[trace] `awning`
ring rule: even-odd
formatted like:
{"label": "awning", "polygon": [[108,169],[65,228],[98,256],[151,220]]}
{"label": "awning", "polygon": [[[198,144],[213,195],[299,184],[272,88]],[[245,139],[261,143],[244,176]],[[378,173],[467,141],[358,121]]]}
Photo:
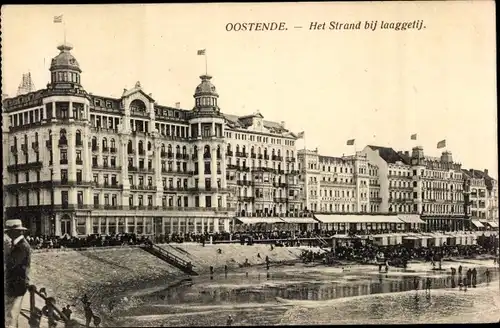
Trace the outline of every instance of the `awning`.
{"label": "awning", "polygon": [[285,223],[296,224],[314,224],[319,222],[314,219],[315,218],[309,217],[283,217],[281,218]]}
{"label": "awning", "polygon": [[408,240],[420,240],[420,238],[413,236],[404,236],[403,239]]}
{"label": "awning", "polygon": [[494,228],[498,228],[499,227],[498,222],[492,221],[487,221],[487,222],[490,226]]}
{"label": "awning", "polygon": [[315,218],[322,223],[404,223],[395,215],[389,216],[375,215],[315,215]]}
{"label": "awning", "polygon": [[427,223],[422,220],[421,220],[419,215],[417,214],[398,214],[397,217],[401,220],[406,223],[414,223],[425,224]]}
{"label": "awning", "polygon": [[478,228],[483,228],[484,226],[480,221],[476,220],[471,220],[471,221],[474,225],[475,226]]}
{"label": "awning", "polygon": [[267,224],[284,223],[284,222],[281,218],[277,217],[237,217],[236,219],[238,220],[244,224]]}

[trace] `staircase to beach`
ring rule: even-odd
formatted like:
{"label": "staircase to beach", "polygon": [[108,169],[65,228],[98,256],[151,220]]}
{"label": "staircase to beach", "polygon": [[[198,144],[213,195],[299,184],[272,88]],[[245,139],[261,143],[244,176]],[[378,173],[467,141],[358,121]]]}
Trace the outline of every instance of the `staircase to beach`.
{"label": "staircase to beach", "polygon": [[187,274],[195,276],[199,274],[193,270],[194,265],[189,262],[158,246],[154,244],[149,245],[141,246],[141,249],[155,256],[173,266],[177,268]]}

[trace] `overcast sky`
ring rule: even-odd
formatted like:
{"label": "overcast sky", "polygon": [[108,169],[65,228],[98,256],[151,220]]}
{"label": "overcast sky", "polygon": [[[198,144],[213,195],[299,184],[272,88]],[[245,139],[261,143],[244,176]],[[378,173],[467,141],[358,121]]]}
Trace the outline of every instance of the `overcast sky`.
{"label": "overcast sky", "polygon": [[[418,133],[418,143],[427,155],[438,156],[437,142],[446,138],[449,151],[467,168],[488,169],[493,176],[497,176],[497,132],[495,45],[495,10],[493,1],[423,3],[243,4],[17,6],[2,7],[2,92],[14,96],[23,73],[30,71],[37,88],[43,88],[49,80],[49,60],[58,54],[57,45],[63,41],[63,24],[53,24],[53,16],[63,14],[68,40],[74,47],[73,52],[83,70],[82,82],[86,90],[94,94],[119,97],[125,88],[132,88],[137,80],[160,104],[173,106],[178,101],[183,108],[192,108],[194,90],[205,67],[204,56],[197,56],[197,49],[207,49],[208,69],[220,95],[219,104],[223,112],[239,115],[260,111],[267,120],[286,121],[286,127],[296,132],[305,130],[307,149],[318,148],[323,155],[340,156],[372,144],[406,150],[417,144],[409,139],[412,133]],[[425,30],[411,30],[309,31],[309,22],[357,22],[367,20],[402,21],[424,20]],[[228,22],[254,22],[258,21],[284,21],[290,30],[279,32],[226,32],[225,27]],[[356,138],[356,148],[346,146],[346,139]]]}

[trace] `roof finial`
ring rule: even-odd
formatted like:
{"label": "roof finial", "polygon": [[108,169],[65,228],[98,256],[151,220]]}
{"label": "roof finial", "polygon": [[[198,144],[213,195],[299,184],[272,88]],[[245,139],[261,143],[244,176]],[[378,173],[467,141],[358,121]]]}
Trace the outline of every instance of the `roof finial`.
{"label": "roof finial", "polygon": [[141,84],[140,81],[137,81],[135,85],[136,88],[141,88]]}

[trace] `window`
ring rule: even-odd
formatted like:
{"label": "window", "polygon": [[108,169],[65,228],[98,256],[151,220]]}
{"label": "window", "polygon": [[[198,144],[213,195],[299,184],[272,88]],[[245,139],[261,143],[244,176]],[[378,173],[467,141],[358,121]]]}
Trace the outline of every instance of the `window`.
{"label": "window", "polygon": [[77,170],[76,175],[76,177],[77,183],[81,183],[82,181],[82,170]]}
{"label": "window", "polygon": [[98,174],[93,174],[93,179],[94,183],[96,183],[97,185],[98,181]]}
{"label": "window", "polygon": [[68,203],[69,199],[68,191],[61,191],[61,203],[63,208],[67,208],[68,207]]}
{"label": "window", "polygon": [[105,206],[109,206],[109,194],[105,194],[104,197],[104,204]]}
{"label": "window", "polygon": [[109,175],[105,174],[104,177],[104,185],[107,186],[109,185]]}
{"label": "window", "polygon": [[152,186],[152,178],[150,175],[148,178],[148,186]]}
{"label": "window", "polygon": [[151,207],[153,206],[153,197],[152,195],[148,195],[148,206]]}
{"label": "window", "polygon": [[95,194],[94,195],[94,205],[99,205],[99,194],[97,193]]}
{"label": "window", "polygon": [[116,157],[111,157],[110,163],[111,165],[111,167],[116,167]]}
{"label": "window", "polygon": [[77,202],[79,206],[83,205],[83,191],[78,191],[77,194]]}
{"label": "window", "polygon": [[65,170],[61,170],[61,182],[63,183],[67,183],[68,181],[68,170],[64,169]]}
{"label": "window", "polygon": [[212,207],[211,202],[211,196],[205,196],[205,207],[210,208]]}

